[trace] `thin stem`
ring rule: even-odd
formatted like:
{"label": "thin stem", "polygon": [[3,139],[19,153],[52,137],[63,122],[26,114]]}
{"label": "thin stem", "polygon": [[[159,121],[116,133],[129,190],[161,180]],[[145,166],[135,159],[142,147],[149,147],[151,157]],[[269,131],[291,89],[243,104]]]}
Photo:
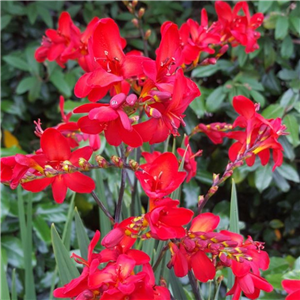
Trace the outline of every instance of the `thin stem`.
{"label": "thin stem", "polygon": [[164,256],[166,252],[169,247],[167,244],[165,247],[163,247],[160,253],[158,258],[155,263],[153,267],[153,272],[155,272],[160,263]]}
{"label": "thin stem", "polygon": [[[121,215],[121,211],[123,199],[125,188],[126,170],[123,168],[121,172],[121,182],[120,186],[118,202],[117,204],[115,216],[115,222],[118,223],[119,223]],[[121,158],[125,164],[126,157],[125,156],[125,149],[122,143],[120,146],[121,156]]]}
{"label": "thin stem", "polygon": [[224,172],[221,178],[215,180],[209,190],[201,201],[199,201],[198,206],[198,214],[200,214],[202,210],[210,198],[215,194],[218,189],[219,185],[224,182],[230,177],[232,176],[234,169],[235,169],[243,164],[243,162],[248,156],[257,145],[254,145],[253,147],[246,150],[243,155],[237,157],[237,159],[233,162],[228,163]]}
{"label": "thin stem", "polygon": [[201,300],[201,298],[199,290],[198,284],[196,280],[192,271],[190,271],[189,270],[188,275],[192,289],[194,295],[196,300]]}
{"label": "thin stem", "polygon": [[96,192],[92,191],[91,194],[94,199],[95,200],[97,204],[100,208],[110,220],[113,225],[115,223],[114,219],[104,205],[95,193]]}

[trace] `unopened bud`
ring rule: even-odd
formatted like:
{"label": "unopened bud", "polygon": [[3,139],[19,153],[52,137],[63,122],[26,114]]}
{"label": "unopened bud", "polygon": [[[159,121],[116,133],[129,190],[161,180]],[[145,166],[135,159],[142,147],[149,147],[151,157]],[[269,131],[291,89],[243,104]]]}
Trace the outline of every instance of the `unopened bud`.
{"label": "unopened bud", "polygon": [[62,168],[65,172],[70,173],[74,172],[75,166],[73,166],[73,165],[70,161],[66,160],[62,163]]}
{"label": "unopened bud", "polygon": [[151,31],[149,28],[145,33],[144,39],[147,40],[151,35]]}
{"label": "unopened bud", "polygon": [[227,52],[227,51],[229,47],[229,45],[227,44],[225,45],[219,50],[218,55],[219,56],[220,56]]}
{"label": "unopened bud", "polygon": [[113,109],[120,107],[125,100],[126,99],[126,95],[124,93],[120,93],[111,98],[110,103],[110,107],[115,108]]}
{"label": "unopened bud", "polygon": [[215,58],[209,58],[208,60],[209,64],[213,65],[217,63],[217,59]]}
{"label": "unopened bud", "polygon": [[148,107],[150,106],[145,106],[145,110],[151,117],[156,118],[161,118],[162,115],[161,114],[156,108]]}
{"label": "unopened bud", "polygon": [[218,284],[219,284],[223,281],[224,277],[223,275],[222,275],[218,277],[217,280]]}
{"label": "unopened bud", "polygon": [[138,0],[133,0],[132,2],[132,6],[133,8],[138,4]]}
{"label": "unopened bud", "polygon": [[139,21],[135,18],[131,20],[131,21],[136,28],[139,28]]}
{"label": "unopened bud", "polygon": [[135,94],[131,94],[127,97],[126,98],[126,103],[131,106],[133,106],[136,102],[138,98],[137,97]]}
{"label": "unopened bud", "polygon": [[95,158],[96,161],[99,167],[103,168],[107,168],[108,163],[107,162],[101,155],[97,155]]}
{"label": "unopened bud", "polygon": [[219,180],[219,174],[217,174],[213,173],[213,184],[217,184],[217,183]]}
{"label": "unopened bud", "polygon": [[83,158],[79,158],[79,159],[78,163],[81,168],[86,171],[89,171],[91,166],[91,165],[87,160]]}
{"label": "unopened bud", "polygon": [[137,171],[139,169],[139,165],[135,160],[131,159],[129,162],[129,164],[131,168],[133,171]]}
{"label": "unopened bud", "polygon": [[121,168],[122,168],[124,164],[121,158],[115,155],[113,155],[112,157],[111,155],[111,160],[116,167]]}
{"label": "unopened bud", "polygon": [[208,194],[210,197],[216,193],[218,189],[218,186],[213,186],[209,189]]}
{"label": "unopened bud", "polygon": [[204,201],[204,196],[202,195],[201,194],[198,198],[198,206],[200,206]]}
{"label": "unopened bud", "polygon": [[56,172],[57,173],[55,169],[53,169],[53,167],[49,165],[45,165],[44,172],[45,176],[47,177],[51,177],[56,176]]}
{"label": "unopened bud", "polygon": [[138,12],[138,17],[141,18],[142,18],[145,12],[145,9],[144,8],[140,8],[140,10]]}

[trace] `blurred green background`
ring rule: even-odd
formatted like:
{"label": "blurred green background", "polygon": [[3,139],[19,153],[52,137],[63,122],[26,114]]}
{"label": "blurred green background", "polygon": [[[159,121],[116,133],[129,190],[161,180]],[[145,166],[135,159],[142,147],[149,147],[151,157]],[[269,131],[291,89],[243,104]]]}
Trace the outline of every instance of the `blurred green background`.
{"label": "blurred green background", "polygon": [[[280,141],[284,147],[284,164],[273,173],[271,164],[263,168],[258,160],[251,168],[242,165],[233,175],[237,188],[241,232],[246,236],[251,235],[254,240],[264,241],[267,252],[272,256],[270,270],[264,273],[276,289],[271,295],[264,295],[259,299],[284,299],[280,282],[283,275],[287,278],[300,277],[300,259],[296,260],[300,253],[300,216],[299,157],[300,79],[300,3],[295,1],[254,1],[249,3],[251,12],[262,12],[266,16],[263,25],[260,29],[259,50],[246,55],[242,46],[231,48],[216,64],[194,69],[190,74],[200,88],[202,95],[191,104],[186,113],[187,126],[180,133],[189,133],[199,123],[225,122],[232,123],[236,116],[231,104],[234,95],[243,95],[259,103],[262,115],[267,118],[281,117],[290,132],[289,136],[281,137]],[[33,121],[40,118],[44,128],[57,125],[61,120],[58,106],[60,94],[66,98],[66,111],[70,111],[84,99],[76,99],[73,93],[74,85],[83,72],[74,61],[68,62],[65,69],[61,69],[55,62],[37,63],[34,58],[34,51],[39,45],[45,30],[49,28],[57,28],[58,15],[65,10],[70,13],[76,25],[83,29],[94,16],[114,18],[120,27],[121,35],[127,39],[126,51],[134,49],[143,50],[143,43],[139,36],[139,30],[135,28],[131,21],[133,17],[122,2],[103,1],[99,2],[61,1],[1,1],[1,18],[1,77],[2,157],[19,153],[31,153],[39,147],[38,138],[33,134],[34,126]],[[48,189],[44,193],[34,194],[32,198],[25,191],[12,191],[2,185],[1,215],[2,253],[2,270],[7,272],[8,287],[14,289],[13,299],[25,299],[24,288],[26,281],[25,269],[29,259],[33,267],[33,280],[37,299],[49,299],[49,293],[54,274],[54,261],[49,227],[51,223],[55,223],[59,232],[62,233],[67,216],[71,193],[63,205],[55,204]],[[143,19],[144,30],[151,29],[152,33],[148,41],[148,48],[151,58],[155,58],[155,52],[160,40],[160,25],[168,19],[180,25],[191,17],[199,22],[201,8],[206,7],[210,21],[216,21],[213,1],[172,1],[168,2],[142,1],[137,5],[146,9]],[[182,187],[182,197],[186,207],[195,208],[199,194],[206,193],[212,182],[212,173],[222,173],[228,161],[229,139],[222,146],[212,144],[205,135],[197,134],[191,140],[193,152],[203,148],[203,156],[198,159],[198,176]],[[75,202],[90,237],[100,224],[98,209],[89,195],[76,195]],[[208,210],[220,215],[222,219],[220,228],[227,228],[229,223],[230,182],[228,180],[206,206]],[[28,213],[32,215],[32,230],[33,246],[28,257],[21,242],[20,221],[20,199],[22,195],[25,207],[24,215],[28,224]],[[104,185],[99,191],[107,200],[112,211],[119,183],[115,170],[101,171]],[[71,225],[71,249],[78,249],[78,243],[75,237],[74,221]],[[115,154],[113,147],[103,144],[101,151],[103,156]],[[125,193],[125,206],[130,210],[131,196],[128,187]],[[181,144],[181,138],[176,141],[178,148]]]}

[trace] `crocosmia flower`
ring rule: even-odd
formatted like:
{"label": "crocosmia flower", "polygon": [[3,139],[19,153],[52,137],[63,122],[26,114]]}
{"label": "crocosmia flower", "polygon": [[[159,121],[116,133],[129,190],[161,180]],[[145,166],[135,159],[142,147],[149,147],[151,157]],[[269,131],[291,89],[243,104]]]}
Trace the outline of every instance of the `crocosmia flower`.
{"label": "crocosmia flower", "polygon": [[[32,192],[40,192],[48,186],[51,185],[54,199],[57,203],[61,203],[64,201],[66,194],[68,188],[79,193],[91,193],[95,188],[95,182],[89,177],[76,170],[76,167],[79,167],[79,159],[83,158],[88,161],[93,152],[92,148],[88,146],[78,149],[73,152],[71,152],[69,144],[66,138],[57,130],[53,128],[50,128],[45,130],[41,138],[41,155],[44,161],[40,166],[37,162],[32,169],[32,176],[36,176],[36,179],[22,183],[23,188]],[[23,155],[19,155],[18,158],[19,163],[25,165],[25,166],[29,164],[27,156]],[[35,160],[35,155],[31,159]],[[37,177],[43,177],[40,179]]]}

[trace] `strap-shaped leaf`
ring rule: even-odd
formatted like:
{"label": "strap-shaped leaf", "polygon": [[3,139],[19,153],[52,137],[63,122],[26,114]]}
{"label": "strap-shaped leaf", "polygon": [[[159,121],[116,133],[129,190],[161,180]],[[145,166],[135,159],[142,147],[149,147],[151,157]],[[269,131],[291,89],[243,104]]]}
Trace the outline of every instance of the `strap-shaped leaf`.
{"label": "strap-shaped leaf", "polygon": [[74,211],[75,217],[75,221],[76,233],[80,251],[81,253],[82,258],[87,259],[88,253],[88,248],[89,242],[90,242],[84,226],[76,206]]}
{"label": "strap-shaped leaf", "polygon": [[69,256],[69,252],[63,244],[63,243],[56,229],[54,224],[52,224],[51,227],[51,236],[54,253],[56,262],[58,266],[59,276],[62,283],[64,285],[68,283],[73,279],[79,277],[79,273],[73,261]]}

